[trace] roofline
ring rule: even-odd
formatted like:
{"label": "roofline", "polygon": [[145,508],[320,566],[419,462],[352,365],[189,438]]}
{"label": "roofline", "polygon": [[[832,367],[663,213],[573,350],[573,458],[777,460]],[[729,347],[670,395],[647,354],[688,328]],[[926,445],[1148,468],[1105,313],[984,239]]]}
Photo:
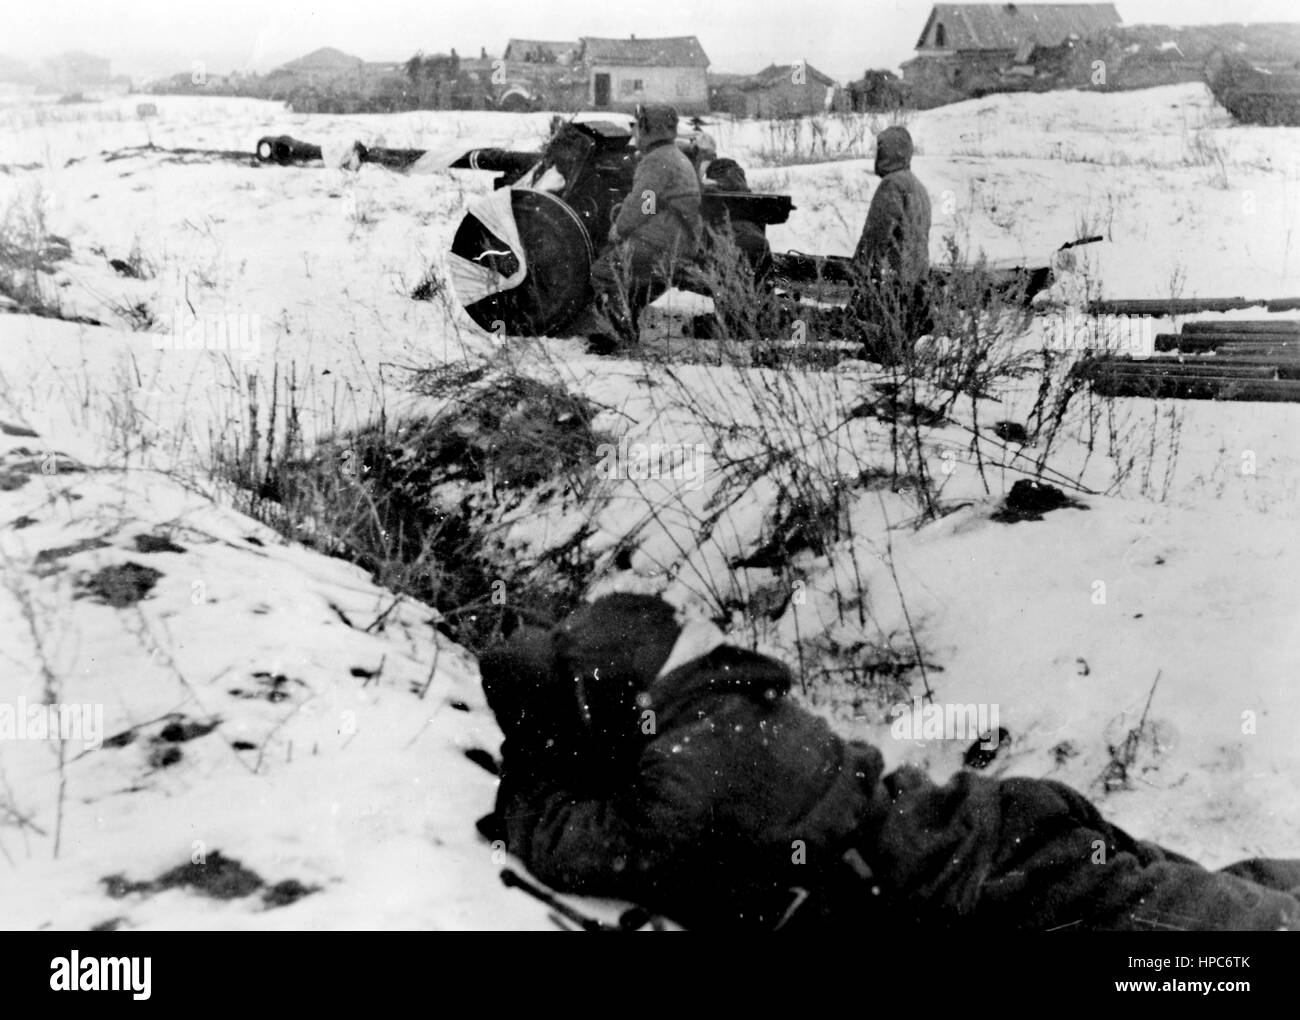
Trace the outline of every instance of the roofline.
{"label": "roofline", "polygon": [[806,61],[802,61],[794,63],[786,64],[773,64],[753,74],[742,76],[745,83],[740,87],[745,88],[763,87],[775,83],[775,78],[771,83],[762,79],[762,75],[771,68],[783,71],[794,68],[798,63],[802,64],[809,77],[818,79],[821,84],[836,85],[836,80],[818,69]]}
{"label": "roofline", "polygon": [[932,4],[930,13],[914,48],[916,50],[922,49],[926,39],[935,20],[937,15],[937,4]]}
{"label": "roofline", "polygon": [[592,41],[624,44],[629,43],[658,43],[682,41],[692,41],[702,58],[702,63],[681,64],[677,63],[662,64],[636,59],[601,59],[606,63],[633,66],[699,67],[706,69],[712,64],[696,35],[683,36],[640,38],[602,37],[580,36],[581,56],[585,62],[590,62],[587,52],[587,44]]}
{"label": "roofline", "polygon": [[[930,13],[920,36],[914,49],[918,51],[924,48],[924,43],[936,18],[939,6],[954,8],[999,8],[1009,6],[1009,3],[957,3],[944,2],[932,4]],[[1111,8],[1120,24],[1123,24],[1114,0],[1101,0],[1101,2],[1073,3],[1013,3],[1018,8],[1053,7],[1059,8],[1070,7]],[[994,48],[974,47],[959,52],[976,52]],[[1015,47],[1002,47],[996,49],[1015,49]]]}
{"label": "roofline", "polygon": [[580,49],[582,40],[544,40],[521,38],[511,38],[504,49],[509,50],[512,45],[519,44],[541,46],[558,49]]}

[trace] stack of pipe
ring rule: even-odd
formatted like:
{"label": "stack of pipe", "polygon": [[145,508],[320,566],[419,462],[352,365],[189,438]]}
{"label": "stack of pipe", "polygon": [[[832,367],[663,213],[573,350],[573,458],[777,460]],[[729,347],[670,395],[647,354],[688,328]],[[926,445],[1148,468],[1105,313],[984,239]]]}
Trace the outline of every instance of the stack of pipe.
{"label": "stack of pipe", "polygon": [[1194,399],[1300,402],[1300,320],[1233,320],[1186,323],[1180,333],[1159,333],[1155,340],[1156,355],[1142,358],[1111,354],[1090,357],[1081,362],[1078,371],[1091,381],[1094,391],[1107,396]]}

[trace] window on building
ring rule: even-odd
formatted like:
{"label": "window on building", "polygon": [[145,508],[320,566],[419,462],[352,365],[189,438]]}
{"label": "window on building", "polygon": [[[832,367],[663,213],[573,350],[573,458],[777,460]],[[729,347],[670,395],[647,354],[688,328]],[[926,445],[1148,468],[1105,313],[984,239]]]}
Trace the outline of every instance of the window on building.
{"label": "window on building", "polygon": [[935,43],[936,47],[942,48],[946,46],[946,30],[943,23],[937,23],[935,33]]}
{"label": "window on building", "polygon": [[631,95],[643,91],[643,79],[631,79],[625,78],[620,80],[620,89],[622,95]]}

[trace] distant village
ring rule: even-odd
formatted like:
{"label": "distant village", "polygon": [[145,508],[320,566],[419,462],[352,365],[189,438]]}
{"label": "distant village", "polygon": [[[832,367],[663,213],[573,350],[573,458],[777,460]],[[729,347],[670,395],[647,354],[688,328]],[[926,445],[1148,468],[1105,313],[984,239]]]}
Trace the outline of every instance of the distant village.
{"label": "distant village", "polygon": [[[687,116],[719,111],[738,117],[780,118],[822,113],[932,107],[997,92],[1082,88],[1119,90],[1204,79],[1206,65],[1216,53],[1244,57],[1256,65],[1294,68],[1300,49],[1300,25],[1124,26],[1113,4],[935,4],[920,31],[913,56],[899,70],[869,68],[856,80],[841,83],[805,61],[774,63],[751,73],[716,73],[697,37],[644,38],[510,39],[500,54],[416,53],[402,62],[372,62],[331,47],[318,49],[264,74],[214,74],[200,64],[140,88],[153,93],[245,96],[284,102],[296,112],[359,113],[424,109],[632,111],[639,102],[667,102]],[[131,81],[111,75],[109,61],[82,52],[55,57],[34,68],[0,57],[0,81],[26,85],[74,99],[88,92],[131,91]]]}

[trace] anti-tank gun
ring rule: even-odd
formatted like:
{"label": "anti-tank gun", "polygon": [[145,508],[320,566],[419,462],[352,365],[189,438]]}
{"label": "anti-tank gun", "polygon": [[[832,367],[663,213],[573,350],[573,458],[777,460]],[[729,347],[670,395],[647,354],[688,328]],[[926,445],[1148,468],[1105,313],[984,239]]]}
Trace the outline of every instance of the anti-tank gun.
{"label": "anti-tank gun", "polygon": [[[352,143],[340,165],[354,169],[371,162],[405,174],[449,167],[497,173],[493,194],[472,204],[454,235],[448,261],[455,290],[470,316],[487,331],[516,335],[541,335],[561,331],[589,303],[591,263],[602,253],[618,208],[631,192],[637,159],[630,129],[605,120],[560,122],[540,152],[487,147],[472,149],[449,161],[447,155],[415,149],[391,149]],[[702,190],[702,218],[713,232],[744,223],[746,240],[759,243],[738,245],[764,287],[781,287],[795,300],[842,303],[863,283],[861,269],[848,257],[771,251],[764,236],[766,226],[786,223],[795,206],[789,196],[709,188]],[[1051,283],[1053,258],[1037,265],[988,265],[989,288],[1024,303]],[[256,151],[260,162],[295,166],[321,162],[322,147],[283,135],[260,138]],[[682,267],[673,281],[677,287],[708,295],[709,254]],[[947,287],[951,267],[933,267],[931,286]],[[1090,238],[1066,244],[1063,249],[1100,239]]]}
{"label": "anti-tank gun", "polygon": [[[451,163],[451,167],[498,172],[494,194],[472,205],[453,238],[449,261],[454,287],[472,319],[487,330],[515,335],[541,335],[563,329],[590,301],[590,268],[605,246],[619,206],[631,193],[637,159],[630,131],[621,125],[604,121],[562,122],[541,152],[522,152],[492,148],[473,149]],[[794,206],[789,196],[709,189],[703,190],[701,212],[706,228],[718,230],[742,219],[761,228],[786,222]],[[673,281],[679,287],[707,294],[702,265],[686,266]]]}

